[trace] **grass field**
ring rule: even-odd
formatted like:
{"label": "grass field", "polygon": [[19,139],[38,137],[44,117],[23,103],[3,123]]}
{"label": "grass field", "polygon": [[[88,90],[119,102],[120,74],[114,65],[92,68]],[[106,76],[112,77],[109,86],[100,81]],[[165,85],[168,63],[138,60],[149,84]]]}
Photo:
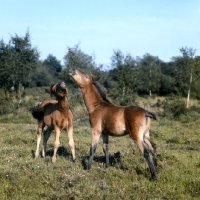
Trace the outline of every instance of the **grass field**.
{"label": "grass field", "polygon": [[37,123],[27,111],[24,118],[17,120],[17,116],[8,116],[9,122],[1,117],[0,130],[0,199],[26,200],[47,199],[85,199],[99,200],[104,199],[108,200],[135,199],[153,199],[188,199],[186,200],[200,199],[200,115],[194,119],[184,115],[180,120],[171,120],[161,116],[159,121],[153,121],[150,135],[157,145],[159,174],[158,172],[158,181],[154,182],[150,181],[150,173],[146,162],[133,141],[127,136],[119,138],[110,137],[110,150],[109,150],[111,165],[108,169],[104,167],[105,158],[102,149],[102,140],[100,140],[92,167],[90,171],[85,171],[84,168],[88,159],[90,143],[91,144],[90,127],[87,119],[80,121],[74,123],[74,137],[76,145],[76,163],[72,162],[72,158],[70,150],[68,146],[67,135],[63,131],[61,135],[61,145],[58,151],[56,164],[51,162],[51,157],[53,153],[54,133],[52,133],[47,146],[47,156],[43,158],[34,159],[34,152],[36,148],[36,137]]}

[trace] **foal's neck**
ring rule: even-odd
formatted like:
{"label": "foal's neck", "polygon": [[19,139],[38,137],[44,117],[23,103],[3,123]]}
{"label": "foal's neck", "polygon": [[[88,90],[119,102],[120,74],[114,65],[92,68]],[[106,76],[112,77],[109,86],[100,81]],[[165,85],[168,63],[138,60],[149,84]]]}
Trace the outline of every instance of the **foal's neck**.
{"label": "foal's neck", "polygon": [[65,97],[62,99],[58,100],[59,109],[60,111],[64,111],[68,109],[68,106],[69,108],[68,102],[66,97]]}
{"label": "foal's neck", "polygon": [[103,102],[103,100],[100,96],[100,94],[99,94],[94,86],[95,85],[89,85],[89,86],[82,88],[82,92],[85,104],[89,113],[92,113],[98,105]]}

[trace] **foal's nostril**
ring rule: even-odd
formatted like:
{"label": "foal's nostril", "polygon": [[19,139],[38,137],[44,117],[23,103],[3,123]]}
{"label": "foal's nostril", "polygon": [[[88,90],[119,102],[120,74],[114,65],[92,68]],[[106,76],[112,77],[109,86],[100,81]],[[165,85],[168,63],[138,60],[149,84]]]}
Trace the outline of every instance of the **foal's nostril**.
{"label": "foal's nostril", "polygon": [[71,68],[70,70],[69,68],[69,75],[73,76],[74,75],[76,74],[76,69]]}
{"label": "foal's nostril", "polygon": [[66,86],[65,82],[61,82],[60,85],[62,88],[66,88]]}

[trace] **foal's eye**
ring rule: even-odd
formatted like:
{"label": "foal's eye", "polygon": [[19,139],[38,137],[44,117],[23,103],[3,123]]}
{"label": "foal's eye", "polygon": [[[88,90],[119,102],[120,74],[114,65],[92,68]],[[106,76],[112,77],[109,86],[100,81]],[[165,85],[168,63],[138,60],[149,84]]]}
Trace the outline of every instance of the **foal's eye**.
{"label": "foal's eye", "polygon": [[85,74],[85,77],[88,78],[88,76],[89,75]]}

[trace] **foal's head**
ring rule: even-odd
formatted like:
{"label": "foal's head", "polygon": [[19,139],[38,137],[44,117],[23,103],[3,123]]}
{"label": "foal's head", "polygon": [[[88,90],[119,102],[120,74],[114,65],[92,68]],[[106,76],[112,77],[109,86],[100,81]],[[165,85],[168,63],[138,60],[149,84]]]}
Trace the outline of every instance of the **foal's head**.
{"label": "foal's head", "polygon": [[49,89],[45,89],[46,92],[50,94],[55,96],[57,99],[61,99],[65,97],[68,92],[66,85],[64,82],[62,82],[60,83],[52,84]]}
{"label": "foal's head", "polygon": [[96,80],[97,82],[98,78],[94,78],[93,76],[86,74],[84,74],[79,71],[75,69],[70,69],[69,72],[70,75],[79,87],[82,88],[88,85],[93,84]]}
{"label": "foal's head", "polygon": [[86,74],[84,74],[79,71],[75,69],[70,69],[69,72],[70,75],[76,83],[80,88],[83,88],[89,85],[94,85],[97,91],[100,95],[103,100],[109,102],[111,102],[107,99],[106,94],[106,90],[97,80],[100,78],[94,78],[93,76]]}

